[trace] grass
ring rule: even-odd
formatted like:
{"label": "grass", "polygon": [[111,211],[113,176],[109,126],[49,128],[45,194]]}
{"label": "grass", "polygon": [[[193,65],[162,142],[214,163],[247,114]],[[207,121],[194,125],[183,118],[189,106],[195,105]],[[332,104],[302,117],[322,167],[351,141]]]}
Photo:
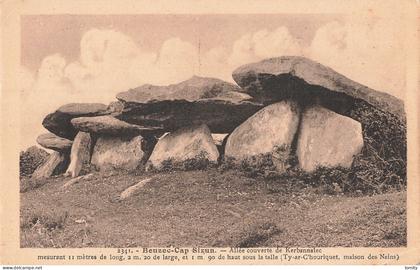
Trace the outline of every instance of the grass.
{"label": "grass", "polygon": [[[235,246],[240,247],[275,246],[330,247],[341,246],[364,247],[393,247],[406,245],[406,191],[400,191],[371,196],[344,195],[341,191],[330,194],[309,185],[295,186],[285,179],[262,179],[250,177],[235,170],[208,168],[207,170],[136,173],[105,174],[97,173],[91,180],[78,183],[64,190],[60,188],[70,178],[56,177],[45,181],[43,185],[21,194],[21,247],[130,247],[141,246],[145,247],[190,246]],[[122,201],[118,200],[120,193],[128,187],[147,177],[155,177],[134,196]]]}

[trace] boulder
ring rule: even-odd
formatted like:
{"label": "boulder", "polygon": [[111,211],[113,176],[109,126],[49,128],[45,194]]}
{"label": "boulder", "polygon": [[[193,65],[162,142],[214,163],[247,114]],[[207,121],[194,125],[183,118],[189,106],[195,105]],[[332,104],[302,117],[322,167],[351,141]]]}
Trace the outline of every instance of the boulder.
{"label": "boulder", "polygon": [[302,117],[296,153],[299,161],[299,165],[304,171],[311,172],[315,170],[318,166],[327,167],[351,167],[354,156],[360,153],[364,145],[362,131],[362,127],[360,123],[348,117],[340,115],[334,112],[319,106],[315,106],[307,109],[303,114]]}
{"label": "boulder", "polygon": [[299,126],[300,110],[297,104],[291,101],[288,102],[284,101],[267,106],[262,109],[248,119],[234,130],[230,135],[227,140],[225,148],[225,156],[232,158],[238,161],[263,154],[270,154],[278,170],[282,172],[286,169],[290,153],[293,140]]}
{"label": "boulder", "polygon": [[43,147],[49,149],[60,152],[66,152],[70,151],[73,142],[70,140],[56,136],[55,134],[49,133],[44,133],[46,134],[42,134],[37,137],[37,143]]}
{"label": "boulder", "polygon": [[157,86],[148,84],[117,94],[117,99],[127,103],[148,103],[157,101],[178,100],[194,101],[199,99],[216,97],[224,93],[235,91],[235,92],[242,91],[238,86],[215,78],[209,78],[205,77],[193,76],[192,78],[177,84],[173,84],[166,86]]}
{"label": "boulder", "polygon": [[247,93],[256,98],[265,101],[272,101],[280,100],[292,97],[301,100],[299,101],[317,100],[333,107],[337,109],[344,104],[351,103],[355,99],[360,99],[386,112],[389,112],[397,116],[401,119],[405,119],[404,105],[401,100],[388,94],[374,90],[351,80],[329,68],[307,58],[294,56],[285,56],[281,57],[268,59],[255,63],[245,65],[238,68],[234,71],[232,75],[234,79]]}
{"label": "boulder", "polygon": [[47,115],[43,120],[42,124],[46,129],[55,134],[61,137],[66,138],[72,140],[76,135],[78,131],[73,127],[71,123],[71,119],[79,117],[90,116],[96,116],[109,114],[108,106],[103,104],[97,103],[72,103],[63,106],[58,109],[54,112]]}
{"label": "boulder", "polygon": [[92,142],[90,134],[85,132],[79,132],[76,136],[74,140],[71,148],[70,159],[70,163],[68,168],[65,174],[71,175],[71,177],[76,177],[87,172],[90,163],[91,151],[91,146]]}
{"label": "boulder", "polygon": [[101,171],[113,170],[114,169],[130,171],[134,170],[144,161],[146,154],[141,147],[145,140],[140,136],[134,136],[136,137],[128,136],[129,137],[117,136],[101,135],[97,140],[95,144],[91,160],[91,164]]}
{"label": "boulder", "polygon": [[85,132],[95,133],[99,134],[118,135],[134,135],[156,133],[163,129],[159,127],[145,127],[127,123],[109,115],[104,116],[88,117],[83,117],[75,118],[71,120],[72,125],[78,130]]}
{"label": "boulder", "polygon": [[155,147],[147,163],[157,169],[161,168],[165,161],[170,161],[173,163],[181,163],[190,159],[204,159],[216,163],[218,159],[219,155],[216,145],[215,145],[209,129],[206,125],[202,125],[198,126],[185,127],[160,138]]}
{"label": "boulder", "polygon": [[64,172],[68,164],[68,155],[64,153],[54,152],[50,154],[46,162],[35,170],[31,178],[34,179],[45,179],[51,177],[52,175],[56,175],[60,174]]}

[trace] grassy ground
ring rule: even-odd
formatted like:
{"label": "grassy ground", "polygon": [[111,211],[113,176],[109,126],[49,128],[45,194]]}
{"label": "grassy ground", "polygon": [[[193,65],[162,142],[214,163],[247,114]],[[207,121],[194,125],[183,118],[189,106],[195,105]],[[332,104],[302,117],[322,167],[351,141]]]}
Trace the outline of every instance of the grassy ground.
{"label": "grassy ground", "polygon": [[[243,247],[258,246],[281,246],[322,247],[344,246],[363,247],[406,246],[406,192],[396,192],[373,196],[351,197],[342,194],[328,195],[311,188],[292,190],[287,183],[270,181],[254,180],[231,170],[222,173],[215,169],[204,171],[176,172],[143,175],[127,174],[110,175],[97,174],[91,180],[78,183],[63,191],[59,188],[70,179],[61,177],[54,178],[34,189],[30,189],[21,194],[21,247],[83,247],[186,246],[239,246]],[[124,201],[119,201],[119,195],[123,190],[149,176],[153,176],[154,180],[146,184],[139,193]]]}

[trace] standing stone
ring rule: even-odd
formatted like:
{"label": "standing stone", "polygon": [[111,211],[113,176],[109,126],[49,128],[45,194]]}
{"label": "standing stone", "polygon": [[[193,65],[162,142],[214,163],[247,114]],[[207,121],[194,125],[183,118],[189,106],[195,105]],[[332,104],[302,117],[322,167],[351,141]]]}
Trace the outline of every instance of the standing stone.
{"label": "standing stone", "polygon": [[68,174],[72,177],[76,177],[82,174],[86,173],[87,167],[89,166],[90,160],[91,138],[90,134],[85,132],[79,132],[76,136],[73,142],[70,155],[70,164],[66,172]]}
{"label": "standing stone", "polygon": [[219,153],[211,135],[209,128],[205,124],[198,126],[185,127],[160,138],[155,147],[149,159],[148,163],[157,169],[161,168],[164,161],[170,160],[175,163],[179,163],[189,159],[204,158],[211,162],[217,162],[219,155]]}
{"label": "standing stone", "polygon": [[145,153],[142,149],[143,138],[141,136],[131,137],[126,137],[106,136],[104,135],[99,137],[95,144],[91,160],[91,164],[96,166],[101,171],[103,171],[115,169],[131,171],[136,169],[144,159]]}
{"label": "standing stone", "polygon": [[358,154],[362,150],[363,144],[362,128],[360,123],[348,117],[343,116],[322,107],[317,106],[308,109],[303,113],[299,138],[298,137],[297,153],[300,167],[304,170],[310,172],[314,171],[318,166],[329,167],[351,167],[354,156]]}
{"label": "standing stone", "polygon": [[299,118],[300,110],[296,104],[297,103],[285,101],[273,104],[262,109],[248,119],[233,131],[231,135],[228,137],[225,149],[225,156],[233,158],[236,160],[241,160],[262,154],[271,154],[273,161],[279,171],[284,171],[291,151],[291,145],[299,125]]}
{"label": "standing stone", "polygon": [[66,157],[66,154],[57,152],[53,152],[45,163],[36,169],[32,176],[33,179],[43,179],[51,177],[53,175],[59,174],[65,171],[66,166],[68,163],[68,157]]}

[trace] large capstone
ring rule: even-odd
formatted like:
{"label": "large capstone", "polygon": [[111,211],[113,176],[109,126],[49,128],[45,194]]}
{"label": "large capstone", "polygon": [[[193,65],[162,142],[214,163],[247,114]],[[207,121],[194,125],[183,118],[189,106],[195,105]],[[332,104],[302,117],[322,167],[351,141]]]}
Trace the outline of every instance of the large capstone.
{"label": "large capstone", "polygon": [[160,127],[165,131],[175,131],[186,126],[206,124],[213,133],[228,133],[232,131],[240,124],[257,111],[262,108],[262,104],[251,101],[252,97],[247,94],[239,92],[240,88],[232,84],[217,79],[209,78],[193,77],[193,78],[175,85],[163,86],[155,86],[147,85],[118,94],[117,97],[123,104],[124,108],[118,116],[116,113],[115,117],[129,123],[149,127]]}
{"label": "large capstone", "polygon": [[144,144],[144,140],[141,136],[127,137],[103,135],[98,138],[95,144],[91,160],[91,164],[101,171],[113,170],[115,169],[120,170],[133,171],[144,161],[145,153],[142,148],[142,144]]}
{"label": "large capstone", "polygon": [[269,154],[273,161],[279,171],[285,171],[292,148],[292,143],[299,124],[300,110],[295,102],[280,102],[268,106],[262,109],[248,119],[233,131],[228,138],[225,148],[225,156],[239,161],[263,154]]}
{"label": "large capstone", "polygon": [[215,78],[209,78],[205,77],[193,76],[193,77],[183,82],[166,86],[157,86],[148,84],[117,94],[117,99],[128,103],[132,102],[137,103],[148,103],[157,101],[178,100],[194,101],[199,99],[208,98],[213,98],[229,92],[238,92],[243,91],[238,86]]}
{"label": "large capstone", "polygon": [[75,129],[71,123],[71,119],[79,117],[104,115],[109,113],[108,106],[103,104],[97,103],[73,103],[62,106],[54,112],[47,115],[43,120],[42,124],[46,129],[60,137],[66,138],[72,140],[76,135],[78,131]]}
{"label": "large capstone", "polygon": [[380,92],[372,89],[353,81],[329,68],[307,58],[294,56],[282,56],[284,57],[271,58],[255,63],[243,65],[235,70],[232,75],[235,81],[243,88],[245,92],[257,99],[267,103],[273,102],[289,98],[295,99],[301,102],[319,102],[326,107],[333,107],[330,109],[342,110],[349,109],[355,99],[364,101],[386,112],[392,113],[402,120],[405,119],[404,105],[401,100],[386,93]]}
{"label": "large capstone", "polygon": [[351,167],[354,157],[359,154],[363,147],[362,127],[360,123],[348,117],[340,115],[327,109],[323,108],[319,106],[315,106],[306,110],[303,114],[299,136],[297,144],[297,155],[299,162],[299,166],[304,170],[310,172],[314,171],[318,167],[326,167],[330,168],[335,167]]}
{"label": "large capstone", "polygon": [[216,163],[219,157],[219,153],[211,135],[209,128],[205,125],[201,125],[199,126],[195,126],[185,127],[174,132],[166,134],[166,135],[159,139],[148,161],[148,165],[150,165],[157,169],[161,169],[166,162],[170,162],[173,164],[181,163],[188,160],[206,160],[212,163]]}

